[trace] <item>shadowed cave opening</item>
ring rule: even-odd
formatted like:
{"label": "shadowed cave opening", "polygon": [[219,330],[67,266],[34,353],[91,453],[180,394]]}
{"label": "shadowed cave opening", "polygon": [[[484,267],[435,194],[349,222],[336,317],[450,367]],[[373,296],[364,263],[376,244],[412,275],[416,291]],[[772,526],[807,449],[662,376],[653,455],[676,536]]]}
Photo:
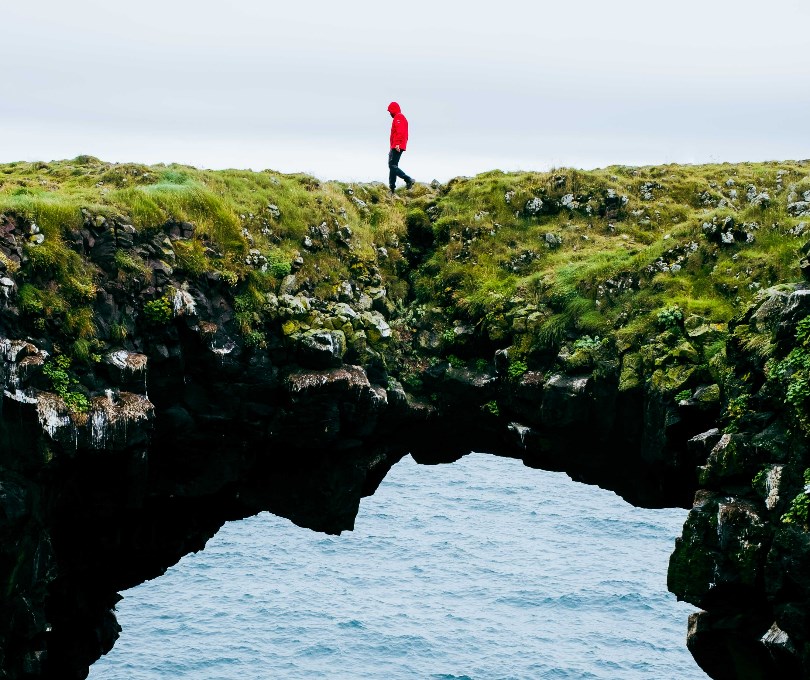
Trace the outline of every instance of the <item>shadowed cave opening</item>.
{"label": "shadowed cave opening", "polygon": [[210,677],[343,678],[625,678],[676,677],[688,680],[707,677],[697,666],[685,646],[686,619],[692,608],[666,591],[666,563],[687,511],[680,509],[653,510],[633,507],[610,491],[574,482],[563,473],[529,469],[518,460],[472,453],[451,465],[421,466],[408,456],[393,467],[374,495],[362,500],[354,531],[333,537],[316,533],[268,513],[225,525],[201,553],[188,555],[162,577],[125,592],[117,613],[124,630],[113,651],[91,667],[90,680],[108,680]]}

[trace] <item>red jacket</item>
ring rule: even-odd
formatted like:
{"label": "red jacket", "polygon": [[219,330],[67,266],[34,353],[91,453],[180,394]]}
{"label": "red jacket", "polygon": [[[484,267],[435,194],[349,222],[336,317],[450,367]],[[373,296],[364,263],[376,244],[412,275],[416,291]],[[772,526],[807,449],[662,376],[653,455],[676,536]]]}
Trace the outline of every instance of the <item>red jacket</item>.
{"label": "red jacket", "polygon": [[391,102],[387,110],[394,115],[392,123],[390,138],[390,148],[394,148],[398,145],[403,152],[406,148],[408,139],[408,122],[406,118],[401,112],[399,104],[395,102]]}

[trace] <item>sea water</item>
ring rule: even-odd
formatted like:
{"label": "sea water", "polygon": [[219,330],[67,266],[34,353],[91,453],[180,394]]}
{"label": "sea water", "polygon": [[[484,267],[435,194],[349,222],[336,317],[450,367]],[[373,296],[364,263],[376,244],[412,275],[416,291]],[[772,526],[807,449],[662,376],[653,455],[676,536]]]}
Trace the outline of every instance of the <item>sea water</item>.
{"label": "sea water", "polygon": [[408,456],[393,468],[374,495],[362,501],[355,529],[338,537],[318,534],[266,513],[226,525],[200,553],[186,556],[162,577],[127,591],[116,611],[124,632],[112,652],[92,666],[90,680],[161,680],[182,678],[228,680],[330,678],[471,680],[578,679],[630,680],[706,678],[685,647],[686,621],[691,608],[666,591],[667,562],[687,511],[679,509],[653,510],[634,508],[609,491],[573,482],[563,474],[532,470],[513,460],[473,453],[452,465],[419,466]]}

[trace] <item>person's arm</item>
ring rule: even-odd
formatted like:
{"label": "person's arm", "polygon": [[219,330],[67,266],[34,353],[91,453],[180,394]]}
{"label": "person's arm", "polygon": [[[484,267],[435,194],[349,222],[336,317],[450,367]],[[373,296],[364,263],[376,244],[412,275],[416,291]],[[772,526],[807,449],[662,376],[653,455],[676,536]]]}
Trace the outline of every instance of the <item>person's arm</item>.
{"label": "person's arm", "polygon": [[407,145],[407,123],[398,115],[393,122],[393,141],[395,150],[399,152],[403,146]]}

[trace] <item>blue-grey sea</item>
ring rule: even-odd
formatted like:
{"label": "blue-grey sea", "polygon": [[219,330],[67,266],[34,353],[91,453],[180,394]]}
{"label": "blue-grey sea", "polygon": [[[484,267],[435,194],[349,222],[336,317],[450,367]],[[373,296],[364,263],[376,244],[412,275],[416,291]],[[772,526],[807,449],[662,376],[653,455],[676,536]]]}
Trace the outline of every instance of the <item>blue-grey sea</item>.
{"label": "blue-grey sea", "polygon": [[354,530],[337,537],[318,534],[267,513],[225,526],[200,553],[187,556],[162,577],[125,592],[117,614],[124,631],[114,650],[91,668],[90,680],[149,680],[358,679],[515,680],[520,679],[689,680],[707,677],[695,664],[685,646],[686,620],[692,608],[665,591],[667,562],[687,511],[678,509],[652,510],[633,508],[611,492],[573,482],[563,474],[528,469],[518,461],[474,453],[451,465],[419,466],[408,456],[392,469],[374,496],[363,500]]}

